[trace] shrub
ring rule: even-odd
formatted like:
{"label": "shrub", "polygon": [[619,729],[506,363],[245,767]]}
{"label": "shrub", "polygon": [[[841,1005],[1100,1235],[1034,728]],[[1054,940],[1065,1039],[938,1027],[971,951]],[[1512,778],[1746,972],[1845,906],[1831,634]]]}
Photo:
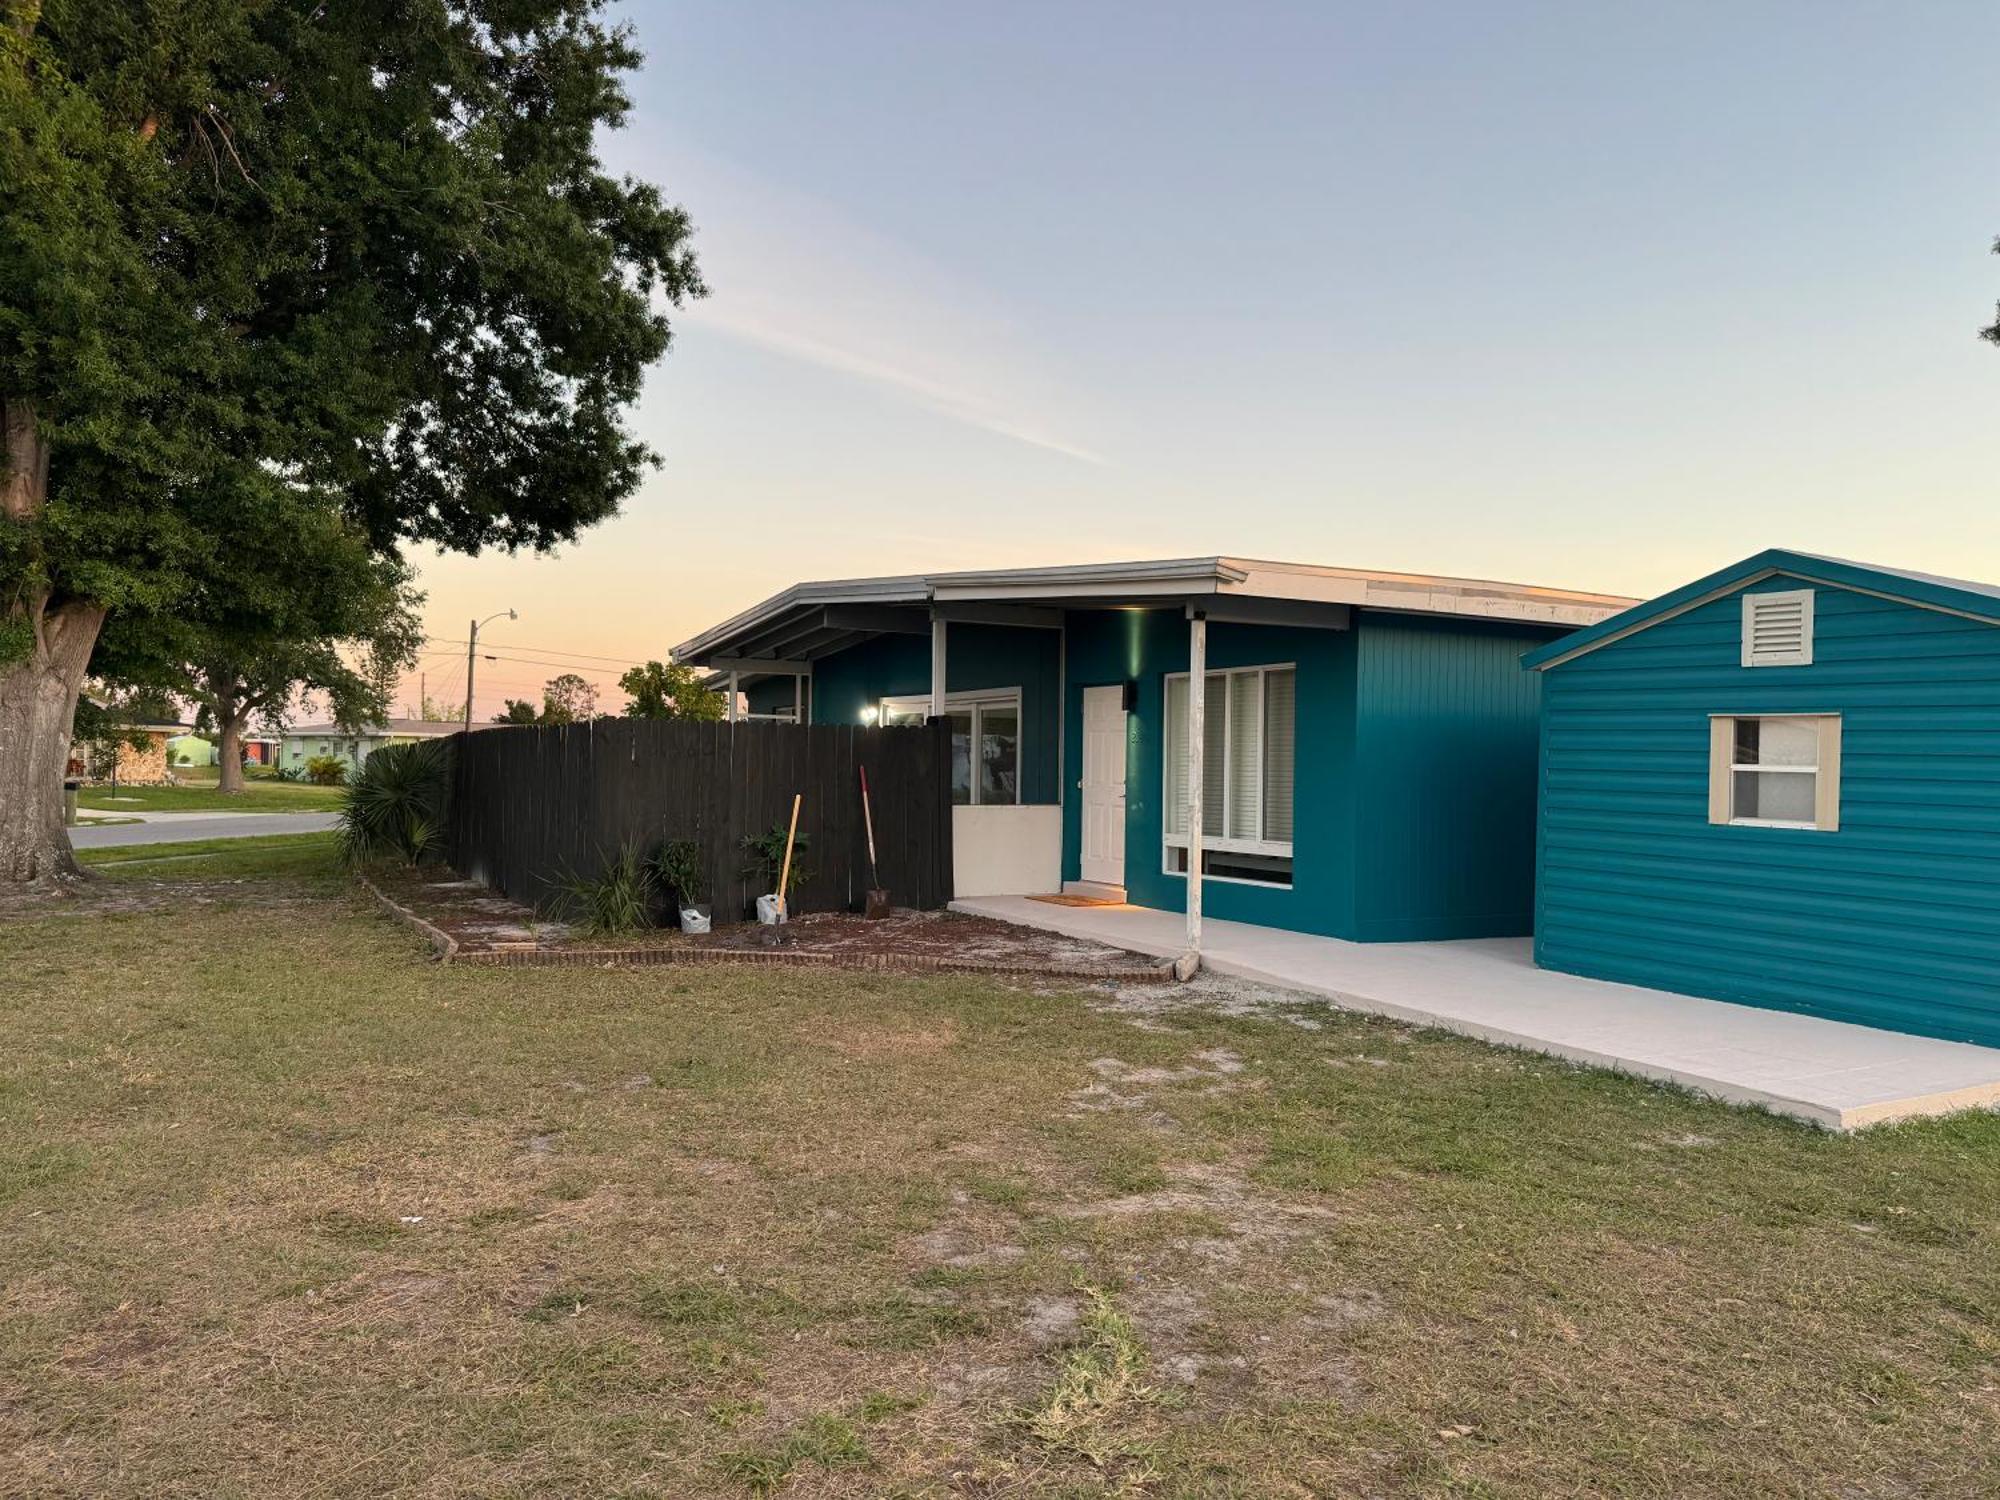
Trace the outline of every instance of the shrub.
{"label": "shrub", "polygon": [[[783,864],[787,838],[787,824],[777,823],[765,834],[744,837],[743,845],[750,857],[744,868],[744,874],[760,877],[759,892],[775,893]],[[804,857],[811,841],[803,832],[794,839],[789,884],[793,890],[807,883],[811,877],[811,868]]]}
{"label": "shrub", "polygon": [[694,840],[668,840],[654,857],[653,870],[660,886],[681,907],[699,906],[709,900],[709,886],[702,847]]}
{"label": "shrub", "polygon": [[347,779],[347,765],[340,757],[332,755],[314,755],[305,762],[305,777],[315,784],[330,786],[343,784]]}
{"label": "shrub", "polygon": [[340,813],[340,840],[343,854],[351,863],[392,857],[412,866],[442,857],[451,762],[448,741],[428,740],[384,747],[369,756],[349,784]]}
{"label": "shrub", "polygon": [[652,925],[652,900],[659,886],[654,865],[643,856],[636,844],[627,843],[607,862],[600,873],[591,877],[568,871],[558,882],[563,915],[589,934],[619,934]]}
{"label": "shrub", "polygon": [[301,767],[294,765],[276,767],[274,774],[275,779],[282,782],[297,783],[305,779],[304,772]]}

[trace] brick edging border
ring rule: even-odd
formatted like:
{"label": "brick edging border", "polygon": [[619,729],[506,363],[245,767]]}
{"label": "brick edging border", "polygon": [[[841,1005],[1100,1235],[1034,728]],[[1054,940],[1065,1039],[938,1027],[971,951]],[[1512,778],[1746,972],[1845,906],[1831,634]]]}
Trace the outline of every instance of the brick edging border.
{"label": "brick edging border", "polygon": [[356,877],[360,884],[372,897],[380,909],[424,938],[440,964],[449,964],[460,960],[460,945],[450,935],[391,898],[364,874],[357,872]]}
{"label": "brick edging border", "polygon": [[1171,965],[1100,969],[1079,965],[1019,963],[973,959],[958,959],[921,954],[759,951],[708,947],[664,946],[597,949],[528,949],[464,951],[455,957],[457,964],[493,967],[600,967],[715,966],[815,968],[855,971],[930,974],[974,974],[1003,977],[1060,979],[1093,982],[1171,983]]}

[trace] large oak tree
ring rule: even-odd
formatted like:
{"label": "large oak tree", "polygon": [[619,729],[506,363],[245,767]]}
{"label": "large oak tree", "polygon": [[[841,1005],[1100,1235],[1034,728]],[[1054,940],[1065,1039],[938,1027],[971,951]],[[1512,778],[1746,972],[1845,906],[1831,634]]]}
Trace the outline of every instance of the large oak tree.
{"label": "large oak tree", "polygon": [[255,566],[237,550],[253,506],[322,503],[383,557],[414,540],[461,550],[552,546],[614,512],[652,458],[622,423],[645,371],[669,342],[662,306],[701,292],[686,216],[650,185],[606,175],[594,154],[598,131],[623,122],[621,75],[639,62],[631,38],[601,22],[598,0],[0,0],[0,466],[0,882],[61,880],[76,872],[61,825],[60,783],[78,692],[106,619],[164,618],[212,579]]}

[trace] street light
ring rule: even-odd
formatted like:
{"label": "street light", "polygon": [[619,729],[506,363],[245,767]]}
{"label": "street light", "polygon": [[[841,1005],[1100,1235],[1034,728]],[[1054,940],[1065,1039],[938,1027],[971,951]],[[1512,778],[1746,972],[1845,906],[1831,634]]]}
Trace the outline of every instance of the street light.
{"label": "street light", "polygon": [[466,698],[464,708],[464,730],[469,732],[472,725],[474,686],[475,656],[479,632],[483,625],[503,616],[511,621],[519,619],[516,611],[510,608],[481,620],[474,619],[471,624],[468,642]]}

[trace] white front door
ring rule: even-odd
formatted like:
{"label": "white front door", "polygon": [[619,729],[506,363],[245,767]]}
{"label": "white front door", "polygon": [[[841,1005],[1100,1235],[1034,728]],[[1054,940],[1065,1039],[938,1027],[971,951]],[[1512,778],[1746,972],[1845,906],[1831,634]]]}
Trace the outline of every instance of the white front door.
{"label": "white front door", "polygon": [[1122,887],[1125,881],[1125,821],[1127,724],[1122,685],[1087,687],[1083,690],[1083,729],[1080,878],[1087,881]]}

